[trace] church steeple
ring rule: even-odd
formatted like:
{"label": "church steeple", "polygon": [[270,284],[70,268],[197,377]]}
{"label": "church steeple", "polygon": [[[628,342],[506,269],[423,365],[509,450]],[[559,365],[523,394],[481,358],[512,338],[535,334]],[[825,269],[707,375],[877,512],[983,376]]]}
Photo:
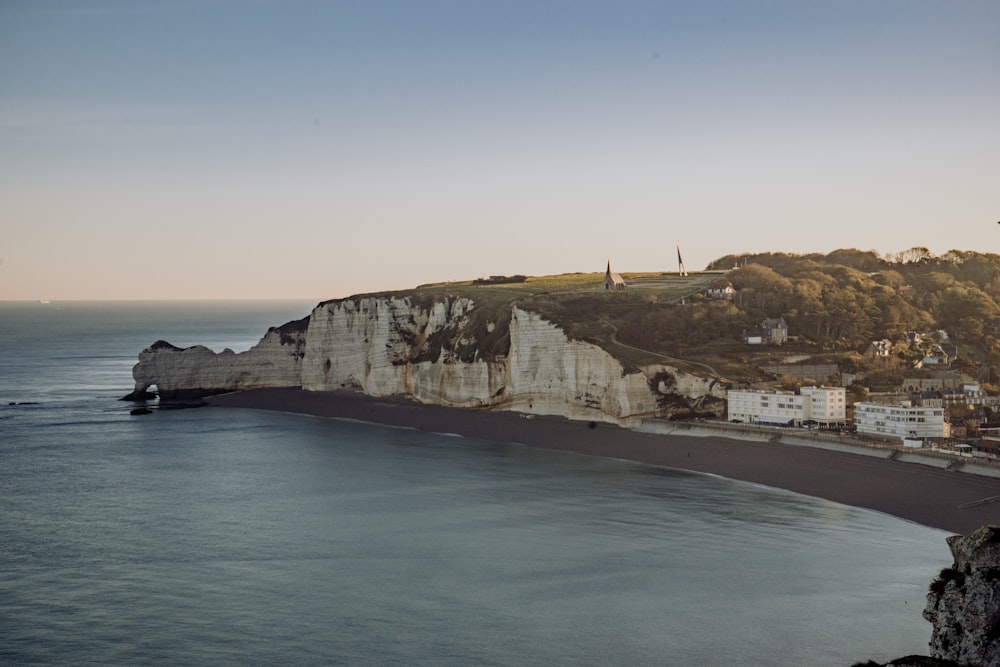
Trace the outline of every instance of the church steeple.
{"label": "church steeple", "polygon": [[627,285],[620,275],[616,273],[612,273],[610,266],[610,260],[608,260],[604,284],[604,290],[625,290]]}

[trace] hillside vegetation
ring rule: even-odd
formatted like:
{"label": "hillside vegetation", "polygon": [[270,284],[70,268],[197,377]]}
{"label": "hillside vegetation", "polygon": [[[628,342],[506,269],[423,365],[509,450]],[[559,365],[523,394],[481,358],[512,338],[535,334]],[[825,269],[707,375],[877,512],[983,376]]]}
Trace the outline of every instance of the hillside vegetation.
{"label": "hillside vegetation", "polygon": [[[872,340],[903,341],[905,332],[946,331],[959,353],[953,367],[996,385],[1000,366],[1000,255],[955,250],[938,257],[922,248],[915,248],[885,257],[874,252],[846,249],[824,255],[771,253],[725,256],[711,263],[706,271],[684,276],[667,273],[622,274],[630,288],[622,293],[602,290],[603,272],[528,278],[508,283],[473,281],[422,286],[406,293],[416,298],[437,298],[447,295],[471,297],[476,303],[482,322],[506,322],[512,304],[536,312],[564,328],[571,337],[599,344],[629,367],[662,361],[739,382],[768,378],[761,366],[794,355],[854,372],[876,372],[874,366],[860,355]],[[746,336],[759,335],[762,320],[779,316],[787,322],[791,341],[781,346],[746,345]],[[894,347],[892,369],[883,361],[881,371],[902,374],[911,368],[909,361],[927,351]],[[728,279],[737,291],[731,301],[707,299],[704,292],[712,280]],[[510,342],[494,335],[489,345],[493,354],[503,354]]]}

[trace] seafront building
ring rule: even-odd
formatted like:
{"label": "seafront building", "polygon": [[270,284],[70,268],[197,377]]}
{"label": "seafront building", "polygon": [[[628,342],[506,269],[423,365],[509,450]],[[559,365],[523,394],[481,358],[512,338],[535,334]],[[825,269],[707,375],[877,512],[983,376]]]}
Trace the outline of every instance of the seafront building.
{"label": "seafront building", "polygon": [[846,390],[842,387],[824,387],[804,387],[800,389],[801,395],[805,397],[808,402],[806,419],[815,421],[822,425],[836,425],[846,423]]}
{"label": "seafront building", "polygon": [[946,428],[943,407],[913,406],[908,404],[898,405],[891,405],[872,403],[856,403],[854,417],[857,433],[902,439],[941,438],[946,436]]}
{"label": "seafront building", "polygon": [[822,426],[831,426],[846,423],[846,390],[842,387],[803,387],[799,394],[789,391],[769,390],[727,390],[728,416],[730,420],[747,423],[787,425],[799,425],[811,421]]}

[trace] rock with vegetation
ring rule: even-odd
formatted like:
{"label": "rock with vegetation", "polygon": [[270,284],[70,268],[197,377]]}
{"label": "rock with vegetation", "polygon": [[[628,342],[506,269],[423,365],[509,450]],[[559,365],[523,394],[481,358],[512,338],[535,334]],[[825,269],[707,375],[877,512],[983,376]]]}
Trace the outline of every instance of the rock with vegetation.
{"label": "rock with vegetation", "polygon": [[943,570],[930,587],[924,617],[933,624],[931,651],[934,657],[950,660],[963,665],[1000,665],[1000,526],[985,526],[966,536],[955,536],[947,539],[955,560],[952,566]]}
{"label": "rock with vegetation", "polygon": [[930,586],[923,616],[932,623],[931,656],[912,655],[883,664],[872,661],[857,663],[853,667],[1000,667],[1000,526],[984,526],[965,536],[957,535],[947,538],[954,560],[953,566],[943,569]]}

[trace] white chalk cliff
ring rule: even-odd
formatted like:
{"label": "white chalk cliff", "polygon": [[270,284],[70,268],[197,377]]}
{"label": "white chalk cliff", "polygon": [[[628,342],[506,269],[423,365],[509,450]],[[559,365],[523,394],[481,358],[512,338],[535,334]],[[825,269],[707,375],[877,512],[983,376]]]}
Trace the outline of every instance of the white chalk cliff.
{"label": "white chalk cliff", "polygon": [[694,405],[706,412],[720,412],[726,390],[714,379],[697,376],[662,364],[627,372],[616,358],[594,344],[568,338],[563,330],[535,313],[516,307],[492,320],[467,298],[416,299],[412,296],[351,297],[318,305],[308,318],[271,329],[253,349],[237,354],[227,350],[217,354],[201,346],[180,349],[161,341],[143,351],[133,371],[136,395],[155,385],[163,398],[267,387],[298,386],[315,392],[352,387],[374,396],[405,395],[422,402],[454,406],[502,409],[621,423],[644,416],[689,412]]}
{"label": "white chalk cliff", "polygon": [[245,352],[235,353],[228,348],[219,353],[199,345],[181,349],[161,340],[139,353],[139,361],[134,367],[135,395],[139,395],[154,384],[162,397],[202,396],[216,393],[265,387],[299,386],[305,319],[269,330],[257,345]]}

